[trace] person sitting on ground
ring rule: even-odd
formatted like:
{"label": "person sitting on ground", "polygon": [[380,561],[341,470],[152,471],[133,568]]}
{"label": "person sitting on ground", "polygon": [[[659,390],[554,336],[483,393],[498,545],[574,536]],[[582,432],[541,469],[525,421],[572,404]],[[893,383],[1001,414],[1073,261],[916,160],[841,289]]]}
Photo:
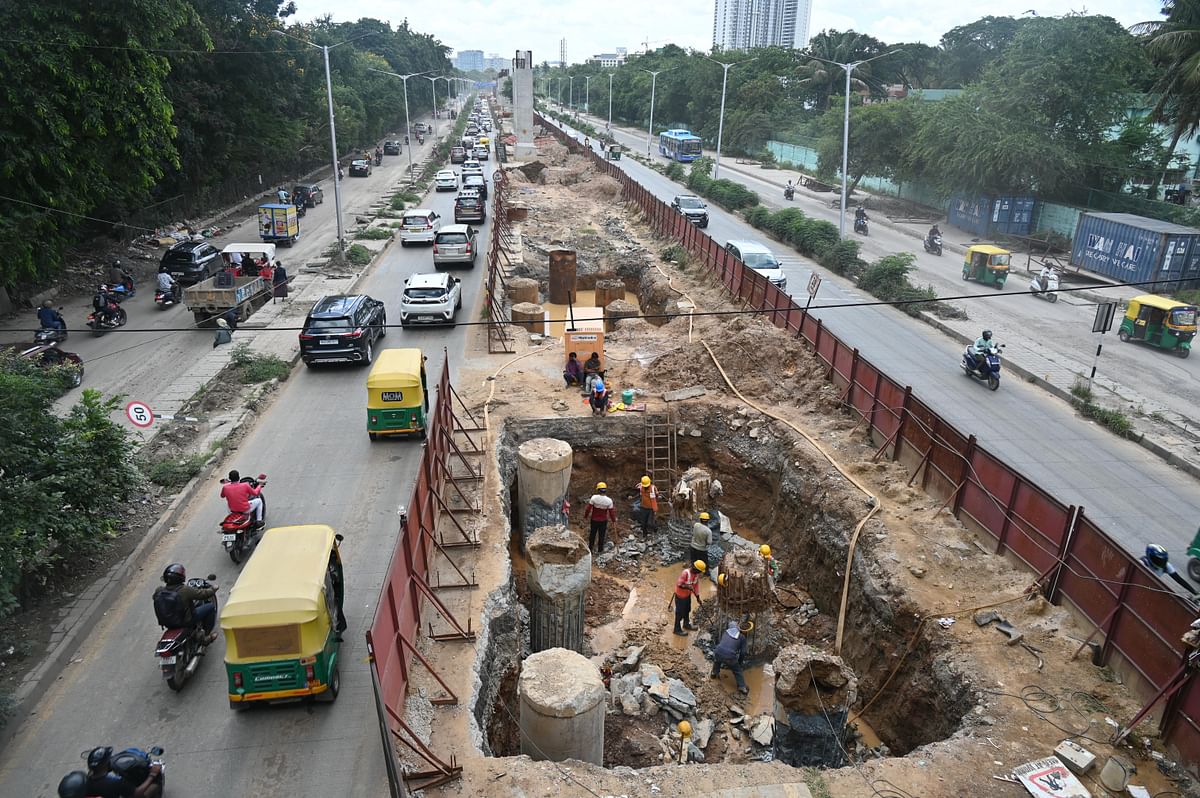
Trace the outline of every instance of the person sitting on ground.
{"label": "person sitting on ground", "polygon": [[608,409],[610,398],[609,393],[602,379],[596,379],[593,383],[589,401],[590,403],[593,415],[603,415]]}
{"label": "person sitting on ground", "polygon": [[605,372],[601,370],[601,362],[599,352],[592,352],[590,356],[585,362],[583,368],[585,379],[585,392],[590,392],[594,381],[603,378]]}
{"label": "person sitting on ground", "polygon": [[570,352],[568,360],[563,373],[563,377],[567,387],[576,386],[581,386],[583,383],[583,366],[578,360],[576,352]]}

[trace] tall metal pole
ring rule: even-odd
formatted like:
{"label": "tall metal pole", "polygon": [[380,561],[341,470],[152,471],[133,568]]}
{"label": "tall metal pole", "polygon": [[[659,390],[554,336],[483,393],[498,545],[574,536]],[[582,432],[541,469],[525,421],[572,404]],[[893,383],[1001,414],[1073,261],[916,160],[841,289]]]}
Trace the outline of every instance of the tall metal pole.
{"label": "tall metal pole", "polygon": [[612,111],[612,94],[614,73],[609,73],[609,85],[608,108],[608,119],[607,132],[611,133]]}
{"label": "tall metal pole", "polygon": [[723,67],[723,78],[719,119],[717,148],[713,174],[713,180],[719,178],[719,172],[723,135],[723,119],[725,107],[727,80],[729,69],[736,64],[734,63],[720,65]]}
{"label": "tall metal pole", "polygon": [[341,206],[339,168],[331,78],[328,46],[322,46],[326,83],[333,172],[338,251],[341,253],[344,249],[344,236]]}
{"label": "tall metal pole", "polygon": [[858,64],[854,62],[843,65],[846,77],[845,88],[845,99],[842,166],[841,197],[839,220],[839,234],[840,238],[845,238],[845,231],[847,196],[848,144],[849,127],[851,75],[853,70]]}
{"label": "tall metal pole", "polygon": [[590,75],[585,77],[585,94],[584,113],[586,114],[590,113]]}
{"label": "tall metal pole", "polygon": [[430,80],[433,93],[433,132],[434,142],[436,143],[438,136],[438,129],[437,118],[438,108],[436,100],[436,81],[442,79],[440,76],[434,77],[425,76],[425,78]]}
{"label": "tall metal pole", "polygon": [[665,70],[654,71],[641,70],[652,75],[652,94],[650,102],[650,107],[649,122],[646,143],[646,151],[648,158],[651,153],[651,142],[653,123],[655,97],[656,81],[657,75]]}
{"label": "tall metal pole", "polygon": [[574,76],[568,76],[569,83],[568,106],[569,108],[574,109],[573,88],[573,82]]}
{"label": "tall metal pole", "polygon": [[412,145],[407,143],[411,141],[411,129],[409,115],[409,107],[407,93],[407,79],[413,75],[402,76],[406,121],[406,149],[408,153],[409,169],[409,178],[411,179],[413,171],[412,154]]}

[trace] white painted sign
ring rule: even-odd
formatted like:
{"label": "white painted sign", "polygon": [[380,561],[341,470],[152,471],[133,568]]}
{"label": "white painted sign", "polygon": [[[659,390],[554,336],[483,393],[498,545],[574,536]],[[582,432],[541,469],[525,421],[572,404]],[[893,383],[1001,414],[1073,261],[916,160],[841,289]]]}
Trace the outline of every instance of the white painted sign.
{"label": "white painted sign", "polygon": [[1014,769],[1013,774],[1031,795],[1041,798],[1091,798],[1091,794],[1067,768],[1063,762],[1056,756],[1046,758],[1026,763]]}
{"label": "white painted sign", "polygon": [[134,425],[141,428],[148,428],[154,423],[154,416],[153,411],[144,403],[136,400],[128,403],[126,409],[127,416]]}

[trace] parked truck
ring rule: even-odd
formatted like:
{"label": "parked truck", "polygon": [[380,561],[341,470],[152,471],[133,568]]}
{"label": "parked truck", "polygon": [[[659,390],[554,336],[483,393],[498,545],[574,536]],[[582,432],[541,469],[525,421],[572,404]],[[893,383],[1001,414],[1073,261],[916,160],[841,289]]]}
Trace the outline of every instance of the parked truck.
{"label": "parked truck", "polygon": [[299,219],[297,208],[292,204],[269,203],[258,206],[260,236],[264,242],[281,243],[290,246],[297,240],[300,234]]}

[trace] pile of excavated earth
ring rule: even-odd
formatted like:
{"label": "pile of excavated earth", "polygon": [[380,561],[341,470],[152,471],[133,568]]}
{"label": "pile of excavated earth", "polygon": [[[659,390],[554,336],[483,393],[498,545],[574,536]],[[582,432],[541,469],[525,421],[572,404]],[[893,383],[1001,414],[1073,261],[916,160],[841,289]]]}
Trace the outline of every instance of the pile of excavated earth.
{"label": "pile of excavated earth", "polygon": [[[462,778],[425,794],[489,796],[633,795],[1006,797],[1023,794],[1010,774],[1025,763],[1050,757],[1065,739],[1094,754],[1095,764],[1076,777],[1095,796],[1107,795],[1099,774],[1113,756],[1136,768],[1130,782],[1157,793],[1197,794],[1156,738],[1153,715],[1118,747],[1108,741],[1142,704],[1116,673],[1075,654],[1092,629],[1030,589],[1034,576],[989,549],[884,455],[826,380],[825,367],[804,345],[753,316],[689,317],[686,310],[730,309],[724,290],[697,264],[659,259],[668,242],[655,239],[612,181],[554,143],[540,142],[538,161],[512,170],[511,201],[528,209],[509,280],[534,281],[539,302],[548,295],[550,251],[574,250],[580,291],[617,279],[648,319],[617,321],[605,337],[606,381],[616,397],[632,390],[630,406],[593,418],[578,387],[563,387],[564,343],[548,331],[514,328],[516,353],[490,356],[482,327],[453,378],[464,401],[487,426],[480,516],[472,525],[482,545],[449,554],[479,587],[441,593],[447,607],[479,632],[473,646],[424,639],[420,650],[460,698],[458,707],[429,707],[440,686],[418,668],[408,703],[409,721],[435,752],[462,765]],[[699,631],[673,635],[671,596],[688,554],[689,532],[699,510],[711,511],[713,535],[693,622]],[[634,514],[651,420],[668,424],[675,469],[662,485],[657,527],[643,531]],[[713,648],[729,621],[742,622],[749,642],[743,693],[728,670],[711,676]],[[603,550],[589,550],[584,505],[602,480],[617,509]],[[557,453],[532,484],[522,445],[549,440]],[[540,539],[563,529],[576,536],[545,555]],[[400,755],[415,769],[423,764],[403,747]],[[539,756],[564,752],[574,757],[554,763]],[[558,640],[575,650],[534,646]]]}

